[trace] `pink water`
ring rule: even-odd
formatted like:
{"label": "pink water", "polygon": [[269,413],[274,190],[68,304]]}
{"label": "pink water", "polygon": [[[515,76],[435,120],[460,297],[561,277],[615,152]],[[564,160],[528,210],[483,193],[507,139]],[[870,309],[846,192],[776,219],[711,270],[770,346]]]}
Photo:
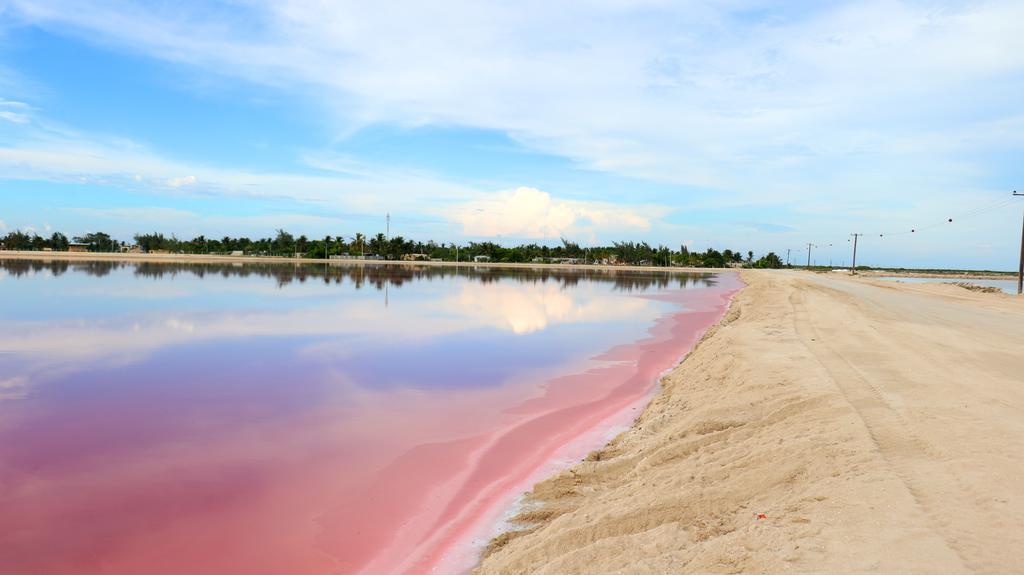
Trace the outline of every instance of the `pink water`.
{"label": "pink water", "polygon": [[96,574],[458,573],[467,569],[509,505],[540,476],[600,445],[612,428],[628,425],[652,392],[658,376],[682,357],[705,329],[720,318],[739,283],[735,275],[584,274],[371,268],[65,266],[8,263],[0,273],[0,301],[19,303],[3,307],[0,360],[0,573]]}

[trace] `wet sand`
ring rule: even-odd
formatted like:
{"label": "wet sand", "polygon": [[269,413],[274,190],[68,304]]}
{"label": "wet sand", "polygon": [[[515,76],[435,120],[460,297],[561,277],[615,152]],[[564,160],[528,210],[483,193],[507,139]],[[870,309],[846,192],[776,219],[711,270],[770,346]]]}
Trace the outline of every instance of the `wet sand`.
{"label": "wet sand", "polygon": [[1003,294],[978,293],[947,285],[890,283],[826,273],[744,271],[749,286],[737,295],[726,318],[663,383],[663,388],[633,427],[580,464],[535,486],[517,530],[496,538],[476,571],[480,574],[877,572],[882,573],[1019,572],[1024,556],[1024,459],[1024,300]]}

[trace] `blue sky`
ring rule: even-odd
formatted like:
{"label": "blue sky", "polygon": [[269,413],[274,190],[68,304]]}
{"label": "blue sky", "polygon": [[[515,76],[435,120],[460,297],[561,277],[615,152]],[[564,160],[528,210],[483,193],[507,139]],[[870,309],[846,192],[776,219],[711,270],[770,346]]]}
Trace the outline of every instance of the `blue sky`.
{"label": "blue sky", "polygon": [[1023,188],[1021,153],[1024,149],[1024,6],[1019,2],[687,2],[596,0],[563,3],[442,1],[427,3],[322,2],[309,0],[179,3],[118,1],[10,0],[0,4],[0,229],[107,231],[127,240],[136,231],[157,230],[186,237],[198,234],[268,236],[278,227],[311,236],[382,232],[387,211],[395,234],[446,241],[476,239],[552,242],[563,236],[589,245],[618,239],[783,253],[814,242],[818,263],[849,259],[848,233],[865,232],[858,257],[870,265],[1014,268],[1024,199],[1012,200],[1010,190]]}

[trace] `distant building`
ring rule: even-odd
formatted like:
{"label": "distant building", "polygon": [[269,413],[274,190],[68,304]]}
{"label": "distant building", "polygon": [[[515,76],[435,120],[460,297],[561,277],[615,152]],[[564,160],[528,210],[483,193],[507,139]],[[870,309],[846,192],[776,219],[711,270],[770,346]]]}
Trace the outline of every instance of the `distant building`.
{"label": "distant building", "polygon": [[404,261],[426,261],[430,260],[429,254],[415,253],[410,254],[405,254],[400,258]]}
{"label": "distant building", "polygon": [[477,263],[486,262],[490,262],[491,259],[490,256],[484,255],[477,255],[473,257],[473,261]]}
{"label": "distant building", "polygon": [[89,245],[82,243],[68,243],[68,252],[88,252]]}
{"label": "distant building", "polygon": [[236,257],[244,256],[245,255],[243,250],[232,250],[230,254],[231,256]]}

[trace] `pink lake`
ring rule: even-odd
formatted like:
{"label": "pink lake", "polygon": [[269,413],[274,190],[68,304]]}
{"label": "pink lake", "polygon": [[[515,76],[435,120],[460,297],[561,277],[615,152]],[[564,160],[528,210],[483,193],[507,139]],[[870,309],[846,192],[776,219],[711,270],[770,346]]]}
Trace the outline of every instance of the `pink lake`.
{"label": "pink lake", "polygon": [[481,546],[501,528],[501,518],[534,481],[580,458],[632,421],[654,391],[659,375],[673,366],[723,313],[740,283],[736,274],[702,274],[369,266],[116,264],[97,262],[0,261],[0,514],[0,573],[125,575],[462,573],[472,568]]}

